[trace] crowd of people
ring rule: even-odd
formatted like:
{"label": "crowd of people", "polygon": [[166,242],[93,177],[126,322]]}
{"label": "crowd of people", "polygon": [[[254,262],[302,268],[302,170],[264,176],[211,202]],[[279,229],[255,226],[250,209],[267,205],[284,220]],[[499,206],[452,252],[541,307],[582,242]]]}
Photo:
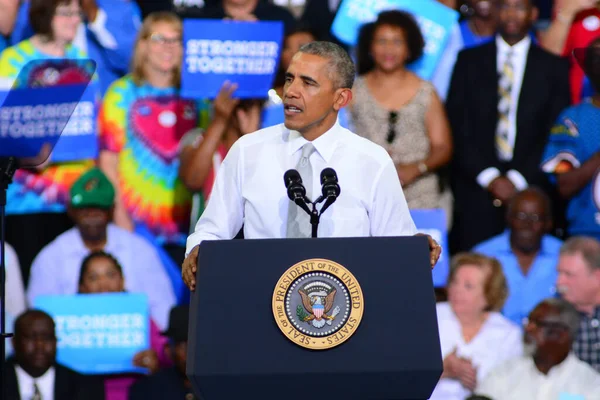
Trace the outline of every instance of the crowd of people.
{"label": "crowd of people", "polygon": [[[409,68],[423,55],[427,42],[414,15],[400,10],[387,10],[361,28],[355,48],[340,42],[330,30],[341,1],[227,0],[0,0],[0,87],[10,87],[30,60],[87,59],[97,62],[98,158],[45,164],[18,170],[8,191],[6,229],[7,316],[15,336],[9,354],[6,391],[10,399],[193,399],[191,385],[185,374],[189,292],[181,280],[181,266],[186,254],[186,241],[211,198],[222,163],[239,138],[283,121],[282,100],[292,58],[303,45],[326,40],[343,46],[355,61],[357,74],[348,105],[340,111],[338,124],[382,147],[391,156],[409,209],[442,209],[446,212],[452,258],[447,283],[438,293],[437,316],[445,370],[430,399],[462,400],[467,399],[600,399],[600,83],[600,2],[595,0],[434,0],[460,12],[461,20],[453,27],[436,70],[430,80],[424,80]],[[53,318],[34,307],[38,296],[125,292],[147,294],[150,311],[150,347],[136,354],[131,363],[148,371],[148,376],[128,374],[86,377],[56,363],[57,339]],[[278,74],[264,99],[237,99],[237,82],[225,82],[215,99],[180,98],[184,18],[283,21],[284,35]],[[38,76],[37,84],[50,85]]]}

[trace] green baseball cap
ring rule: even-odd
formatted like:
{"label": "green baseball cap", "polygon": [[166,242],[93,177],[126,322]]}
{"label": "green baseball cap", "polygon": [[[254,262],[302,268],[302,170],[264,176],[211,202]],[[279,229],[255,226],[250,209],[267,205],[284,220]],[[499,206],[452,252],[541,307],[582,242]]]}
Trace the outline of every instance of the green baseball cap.
{"label": "green baseball cap", "polygon": [[72,186],[70,191],[71,201],[71,206],[75,208],[85,208],[89,207],[110,209],[114,204],[115,192],[113,185],[102,171],[97,168],[92,168],[80,177]]}

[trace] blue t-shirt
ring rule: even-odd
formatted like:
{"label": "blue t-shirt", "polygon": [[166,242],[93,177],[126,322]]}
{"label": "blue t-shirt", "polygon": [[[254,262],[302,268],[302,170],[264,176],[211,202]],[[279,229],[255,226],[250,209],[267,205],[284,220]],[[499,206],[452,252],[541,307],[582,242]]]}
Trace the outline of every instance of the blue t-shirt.
{"label": "blue t-shirt", "polygon": [[[556,182],[555,175],[566,172],[574,168],[578,168],[600,150],[600,108],[594,106],[589,100],[569,108],[562,113],[552,130],[543,158],[542,169],[551,175],[552,182]],[[573,235],[585,234],[600,238],[600,178],[597,172],[591,182],[586,186],[569,201],[567,212],[567,219],[569,223],[568,232]]]}
{"label": "blue t-shirt", "polygon": [[509,294],[502,311],[505,316],[520,326],[522,326],[523,321],[538,303],[546,298],[554,296],[557,277],[557,271],[556,266],[562,242],[558,239],[550,235],[543,235],[540,252],[536,256],[527,274],[523,275],[517,256],[513,253],[510,243],[510,231],[506,230],[505,232],[475,246],[474,251],[497,259],[501,264],[507,282]]}

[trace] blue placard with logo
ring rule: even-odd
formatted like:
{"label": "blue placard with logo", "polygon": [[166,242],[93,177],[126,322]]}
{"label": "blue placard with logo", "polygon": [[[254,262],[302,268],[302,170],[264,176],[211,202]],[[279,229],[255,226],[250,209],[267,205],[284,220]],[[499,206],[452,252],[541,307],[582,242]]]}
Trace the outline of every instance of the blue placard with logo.
{"label": "blue placard with logo", "polygon": [[433,283],[435,287],[446,287],[449,270],[449,262],[448,243],[447,220],[445,210],[441,209],[412,209],[410,212],[417,229],[421,233],[430,234],[442,247],[442,253],[439,260],[432,273],[433,277]]}
{"label": "blue placard with logo", "polygon": [[456,24],[459,18],[459,13],[433,0],[343,0],[341,5],[332,25],[332,33],[343,42],[352,46],[356,45],[359,29],[365,23],[374,21],[379,13],[384,10],[397,9],[407,11],[414,15],[418,22],[424,37],[426,45],[423,57],[408,67],[423,79],[429,80],[433,75],[447,44],[452,27]]}
{"label": "blue placard with logo", "polygon": [[134,367],[132,361],[135,354],[150,348],[150,322],[148,301],[146,295],[125,293],[98,294],[63,296],[38,296],[35,301],[35,307],[44,311],[51,315],[55,321],[57,340],[57,361],[81,373],[88,374],[107,374],[137,372],[146,372],[142,368]]}
{"label": "blue placard with logo", "polygon": [[0,156],[29,157],[37,156],[44,145],[49,146],[52,151],[51,162],[61,162],[97,158],[98,152],[97,125],[97,106],[98,82],[92,79],[96,66],[95,62],[88,60],[52,59],[52,60],[32,60],[22,68],[12,85],[12,90],[0,92]]}
{"label": "blue placard with logo", "polygon": [[184,54],[182,70],[182,96],[192,98],[215,98],[225,80],[239,84],[234,96],[240,98],[265,98],[272,86],[277,71],[283,36],[283,22],[250,22],[219,20],[190,19],[184,21]]}

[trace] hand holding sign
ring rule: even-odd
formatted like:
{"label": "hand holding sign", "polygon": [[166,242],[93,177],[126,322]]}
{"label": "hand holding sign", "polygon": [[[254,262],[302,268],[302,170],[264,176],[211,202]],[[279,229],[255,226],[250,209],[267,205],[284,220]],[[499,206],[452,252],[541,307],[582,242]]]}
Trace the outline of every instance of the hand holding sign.
{"label": "hand holding sign", "polygon": [[233,94],[238,87],[238,85],[234,83],[230,83],[229,81],[225,81],[213,103],[214,110],[215,116],[214,120],[219,120],[222,122],[228,122],[231,116],[239,103],[239,99],[233,97]]}

